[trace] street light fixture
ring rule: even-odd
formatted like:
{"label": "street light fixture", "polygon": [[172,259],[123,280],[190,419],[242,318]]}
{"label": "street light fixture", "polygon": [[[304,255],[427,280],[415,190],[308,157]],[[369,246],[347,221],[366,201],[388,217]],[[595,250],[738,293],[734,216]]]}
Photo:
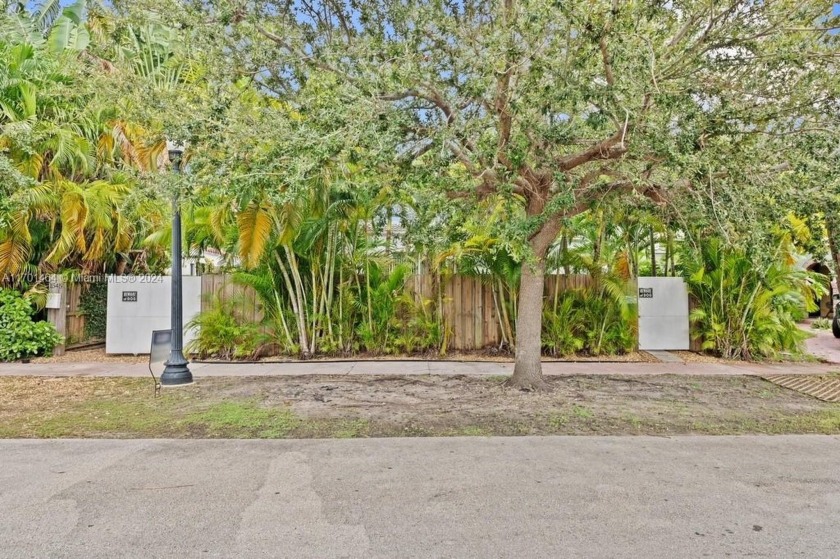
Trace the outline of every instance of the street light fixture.
{"label": "street light fixture", "polygon": [[[165,368],[160,378],[161,386],[175,386],[189,384],[193,382],[192,374],[188,367],[188,362],[183,353],[183,318],[181,236],[181,220],[179,202],[179,188],[177,184],[173,196],[172,241],[171,300],[171,351],[169,359],[165,363]],[[184,143],[167,141],[168,154],[175,173],[179,175],[182,171],[183,161]]]}

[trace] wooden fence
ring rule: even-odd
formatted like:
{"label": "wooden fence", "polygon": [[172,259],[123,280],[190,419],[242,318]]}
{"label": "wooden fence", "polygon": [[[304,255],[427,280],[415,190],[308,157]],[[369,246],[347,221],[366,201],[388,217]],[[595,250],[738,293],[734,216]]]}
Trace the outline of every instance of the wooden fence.
{"label": "wooden fence", "polygon": [[84,344],[89,341],[86,330],[86,317],[80,308],[83,294],[90,286],[85,283],[73,283],[67,284],[55,278],[49,291],[58,297],[59,308],[47,308],[47,320],[56,326],[57,331],[64,339],[64,343],[54,347],[54,354],[59,356],[64,354],[65,349]]}
{"label": "wooden fence", "polygon": [[[501,344],[502,339],[502,331],[498,314],[499,310],[498,292],[494,302],[494,291],[490,277],[461,276],[457,275],[445,279],[441,292],[443,315],[446,326],[450,333],[448,348],[459,350],[479,349]],[[554,293],[555,288],[562,290],[587,287],[591,281],[590,275],[573,275],[571,276],[547,276],[545,282],[545,293],[547,297]],[[437,296],[432,275],[418,275],[409,279],[406,286],[407,290],[415,295],[416,300],[434,300]]]}
{"label": "wooden fence", "polygon": [[[493,286],[489,278],[456,275],[445,278],[440,295],[444,320],[448,333],[448,348],[455,350],[471,350],[499,345],[503,338],[499,315],[498,293],[494,296]],[[259,300],[252,288],[234,282],[230,274],[206,274],[201,276],[202,312],[210,309],[217,297],[224,301],[234,301],[238,312],[245,321],[262,322],[263,314]],[[77,345],[88,341],[85,329],[86,319],[80,308],[81,297],[90,284],[83,283],[70,283],[63,286],[66,312],[64,332],[68,346]],[[409,278],[406,284],[406,290],[414,295],[416,301],[431,301],[433,305],[437,305],[438,296],[432,275],[417,275]],[[590,285],[591,278],[586,275],[556,275],[545,277],[545,296],[551,298],[556,290],[577,289]],[[49,318],[57,325],[61,320],[55,312]],[[266,325],[264,332],[269,332]]]}
{"label": "wooden fence", "polygon": [[66,292],[67,302],[66,325],[66,342],[68,346],[87,341],[86,326],[86,317],[80,309],[82,294],[89,288],[89,284],[81,283],[73,283],[67,285]]}
{"label": "wooden fence", "polygon": [[[494,301],[494,289],[488,278],[455,275],[445,279],[440,293],[444,322],[449,333],[448,349],[469,350],[499,345],[503,337],[498,314],[499,303]],[[237,306],[246,320],[261,321],[262,317],[259,302],[253,290],[249,287],[234,283],[231,276],[222,274],[208,274],[202,276],[202,311],[209,309],[215,296],[225,301],[237,297]],[[430,301],[436,305],[438,296],[432,275],[417,275],[409,278],[406,283],[406,290],[414,295],[417,301]],[[591,277],[586,275],[546,276],[546,294],[547,298],[556,290],[582,288],[590,285]]]}
{"label": "wooden fence", "polygon": [[236,300],[237,309],[244,321],[257,322],[263,321],[263,314],[258,299],[254,290],[250,287],[234,283],[232,275],[220,274],[206,274],[201,276],[201,311],[204,312],[212,308],[216,297],[224,301]]}
{"label": "wooden fence", "polygon": [[[445,280],[440,293],[444,323],[450,334],[448,347],[454,349],[475,349],[499,344],[502,336],[491,284],[476,277],[453,276]],[[430,300],[436,305],[437,295],[432,275],[419,275],[411,277],[406,285],[406,289],[415,296],[416,301]]]}
{"label": "wooden fence", "polygon": [[[444,320],[448,333],[448,348],[455,350],[471,350],[499,345],[503,338],[499,311],[498,290],[494,290],[490,278],[482,277],[453,275],[445,279],[440,294]],[[210,310],[216,296],[225,301],[235,300],[237,309],[243,319],[259,323],[264,318],[259,300],[252,288],[234,282],[232,275],[220,274],[206,274],[201,277],[202,311]],[[65,325],[63,334],[69,346],[81,344],[87,341],[85,316],[80,309],[81,297],[90,284],[71,283],[61,287],[64,291],[62,300],[66,301],[66,317],[59,319],[59,311],[50,311],[50,321],[57,325],[63,320]],[[587,275],[548,275],[545,279],[545,297],[551,299],[556,291],[585,288],[591,284],[591,277]],[[414,295],[416,301],[431,301],[432,305],[438,305],[438,296],[433,275],[412,275],[406,283],[406,290]],[[700,348],[700,342],[692,339],[691,349],[697,352]],[[692,298],[691,309],[696,303]]]}
{"label": "wooden fence", "polygon": [[[261,305],[254,289],[249,286],[235,283],[231,274],[203,274],[201,278],[201,313],[213,308],[216,297],[223,301],[235,300],[235,306],[241,318],[247,322],[259,323],[263,320],[264,314]],[[263,334],[271,333],[269,326],[265,325],[260,329]]]}

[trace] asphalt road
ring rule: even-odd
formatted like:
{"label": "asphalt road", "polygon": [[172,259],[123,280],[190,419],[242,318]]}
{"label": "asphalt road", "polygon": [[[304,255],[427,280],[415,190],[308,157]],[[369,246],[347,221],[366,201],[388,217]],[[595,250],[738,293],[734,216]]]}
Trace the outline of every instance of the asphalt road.
{"label": "asphalt road", "polygon": [[453,558],[532,557],[686,558],[691,557],[840,557],[840,438],[813,436],[746,437],[609,437],[479,438],[295,441],[124,440],[0,441],[0,557],[19,559],[30,557],[326,558],[337,557],[449,557]]}

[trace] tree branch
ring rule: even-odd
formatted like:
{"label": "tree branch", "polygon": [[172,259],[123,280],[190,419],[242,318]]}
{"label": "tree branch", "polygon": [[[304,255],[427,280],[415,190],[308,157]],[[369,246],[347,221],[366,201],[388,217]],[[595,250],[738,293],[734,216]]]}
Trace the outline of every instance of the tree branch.
{"label": "tree branch", "polygon": [[299,57],[301,61],[306,62],[320,69],[339,75],[350,83],[358,86],[358,80],[349,74],[321,61],[315,59],[311,56],[295,51],[288,42],[278,35],[267,30],[257,23],[255,25],[256,30],[262,35],[287,51],[290,55]]}
{"label": "tree branch", "polygon": [[696,21],[696,15],[688,18],[684,26],[668,41],[667,46],[671,48],[675,47],[685,36],[691,28],[695,25]]}
{"label": "tree branch", "polygon": [[[510,139],[512,128],[512,116],[509,109],[509,90],[513,72],[513,65],[509,57],[510,45],[507,45],[504,62],[506,70],[498,76],[496,84],[496,94],[493,108],[498,117],[497,132],[497,147],[496,160],[503,164],[506,168],[511,169],[511,163],[505,153],[505,149]],[[506,26],[512,22],[514,10],[513,0],[505,0],[504,18]]]}
{"label": "tree branch", "polygon": [[607,42],[607,37],[611,31],[612,27],[613,21],[618,11],[618,0],[613,0],[611,10],[610,16],[605,25],[599,40],[599,46],[602,57],[606,81],[609,86],[613,87],[615,83],[612,65],[612,61],[608,51]]}
{"label": "tree branch", "polygon": [[615,82],[612,69],[611,62],[607,48],[606,37],[602,35],[599,41],[599,44],[602,57],[607,84],[611,87],[614,86]]}
{"label": "tree branch", "polygon": [[473,176],[479,176],[480,173],[473,163],[456,142],[450,140],[447,144],[448,149],[451,151]]}
{"label": "tree branch", "polygon": [[561,158],[558,163],[562,171],[569,171],[579,166],[594,160],[604,160],[617,158],[626,153],[627,149],[622,145],[629,125],[625,125],[622,129],[617,132],[612,136],[592,146],[588,149],[569,156]]}
{"label": "tree branch", "polygon": [[535,253],[539,254],[543,254],[554,241],[559,233],[562,224],[561,219],[563,216],[556,214],[547,219],[529,238],[530,243]]}

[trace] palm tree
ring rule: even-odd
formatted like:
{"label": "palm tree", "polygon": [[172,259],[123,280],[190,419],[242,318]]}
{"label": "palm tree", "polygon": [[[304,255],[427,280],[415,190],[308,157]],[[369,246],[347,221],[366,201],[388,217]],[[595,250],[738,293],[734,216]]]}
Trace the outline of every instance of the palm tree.
{"label": "palm tree", "polygon": [[98,180],[84,183],[61,180],[45,182],[16,194],[15,201],[19,209],[12,215],[11,224],[2,234],[0,245],[0,274],[18,274],[30,257],[33,247],[31,230],[40,223],[48,225],[51,239],[40,262],[41,268],[56,269],[60,266],[90,270],[101,269],[109,260],[113,263],[115,252],[126,251],[131,245],[133,234],[132,224],[121,214],[121,203],[131,186],[117,175],[113,181]]}

